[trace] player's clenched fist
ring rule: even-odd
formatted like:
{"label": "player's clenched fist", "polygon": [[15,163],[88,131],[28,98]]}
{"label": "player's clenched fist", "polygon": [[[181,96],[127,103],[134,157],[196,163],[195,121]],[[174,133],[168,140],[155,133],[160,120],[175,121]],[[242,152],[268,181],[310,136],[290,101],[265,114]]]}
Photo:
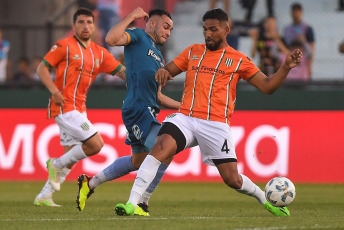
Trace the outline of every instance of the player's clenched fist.
{"label": "player's clenched fist", "polygon": [[286,58],[285,63],[290,69],[295,67],[296,66],[301,62],[302,58],[302,52],[298,49],[293,50],[291,53],[288,54]]}
{"label": "player's clenched fist", "polygon": [[139,7],[135,9],[134,9],[131,14],[133,16],[134,16],[135,19],[139,19],[144,18],[145,20],[148,19],[149,15],[140,7]]}

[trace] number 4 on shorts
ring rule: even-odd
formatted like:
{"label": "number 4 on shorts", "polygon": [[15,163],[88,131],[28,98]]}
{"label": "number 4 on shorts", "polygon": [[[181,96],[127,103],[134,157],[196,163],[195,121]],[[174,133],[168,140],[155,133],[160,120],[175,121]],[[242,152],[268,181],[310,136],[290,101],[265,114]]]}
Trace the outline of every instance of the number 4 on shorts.
{"label": "number 4 on shorts", "polygon": [[224,143],[221,149],[222,152],[226,152],[228,154],[230,150],[228,147],[227,140],[227,138],[224,142]]}

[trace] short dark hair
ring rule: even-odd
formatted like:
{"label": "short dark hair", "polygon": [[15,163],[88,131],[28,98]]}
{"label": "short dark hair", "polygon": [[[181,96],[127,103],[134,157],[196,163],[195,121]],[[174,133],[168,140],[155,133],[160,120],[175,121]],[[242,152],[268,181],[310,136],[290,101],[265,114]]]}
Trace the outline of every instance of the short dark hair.
{"label": "short dark hair", "polygon": [[215,9],[213,9],[206,12],[203,16],[202,20],[203,22],[207,19],[216,19],[220,21],[228,21],[228,17],[227,13],[223,10],[219,8]]}
{"label": "short dark hair", "polygon": [[291,7],[292,10],[295,11],[293,10],[298,10],[302,11],[302,5],[299,3],[293,3]]}
{"label": "short dark hair", "polygon": [[79,8],[74,14],[73,18],[73,22],[75,25],[78,16],[83,15],[89,16],[93,18],[93,22],[94,20],[94,16],[91,10],[90,10],[86,8]]}
{"label": "short dark hair", "polygon": [[149,14],[149,18],[150,18],[155,15],[161,16],[165,15],[171,19],[172,21],[172,18],[169,12],[166,11],[161,9],[152,9],[154,10],[150,10],[148,14]]}

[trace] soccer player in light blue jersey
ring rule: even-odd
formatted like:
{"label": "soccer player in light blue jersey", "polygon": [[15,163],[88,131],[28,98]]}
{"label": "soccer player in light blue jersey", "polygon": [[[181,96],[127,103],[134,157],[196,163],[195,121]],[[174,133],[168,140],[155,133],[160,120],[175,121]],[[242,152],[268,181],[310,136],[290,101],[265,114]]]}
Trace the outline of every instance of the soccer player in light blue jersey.
{"label": "soccer player in light blue jersey", "polygon": [[[92,178],[84,174],[78,177],[79,189],[77,200],[78,208],[81,212],[85,206],[85,202],[94,191],[94,189],[104,182],[116,179],[138,169],[154,144],[157,134],[160,129],[161,125],[156,118],[160,110],[158,104],[171,109],[179,109],[180,103],[166,96],[161,93],[161,87],[155,79],[155,74],[158,69],[164,66],[165,61],[160,51],[159,46],[163,45],[169,37],[173,26],[173,22],[169,13],[159,9],[151,10],[148,15],[142,8],[137,8],[118,24],[111,28],[106,37],[106,42],[111,46],[125,46],[124,51],[124,55],[126,70],[126,78],[127,92],[122,109],[122,118],[127,130],[127,138],[125,142],[132,147],[132,155],[122,157],[117,159],[110,165]],[[142,197],[134,213],[138,215],[148,216],[148,201],[152,193],[156,188],[172,158],[161,165],[155,178]],[[127,28],[135,19],[143,19],[147,20],[146,26],[145,30],[138,28]]]}

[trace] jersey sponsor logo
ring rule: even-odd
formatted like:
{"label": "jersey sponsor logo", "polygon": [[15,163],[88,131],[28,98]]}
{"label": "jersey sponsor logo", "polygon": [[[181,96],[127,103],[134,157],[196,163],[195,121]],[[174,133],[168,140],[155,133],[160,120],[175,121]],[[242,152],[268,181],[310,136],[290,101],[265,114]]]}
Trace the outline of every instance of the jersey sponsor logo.
{"label": "jersey sponsor logo", "polygon": [[138,125],[134,125],[132,128],[133,133],[137,140],[140,140],[143,133],[143,131],[142,133]]}
{"label": "jersey sponsor logo", "polygon": [[80,126],[83,130],[88,131],[90,127],[89,126],[85,121],[82,125],[81,123],[81,126]]}
{"label": "jersey sponsor logo", "polygon": [[147,55],[153,57],[156,61],[160,62],[160,65],[163,66],[164,66],[164,63],[162,62],[163,60],[156,54],[155,53],[152,49],[149,49]]}
{"label": "jersey sponsor logo", "polygon": [[192,66],[192,70],[195,70],[199,72],[200,73],[204,73],[213,75],[214,74],[225,74],[225,71],[224,71],[220,69],[212,68],[205,66],[197,67],[199,66]]}
{"label": "jersey sponsor logo", "polygon": [[190,59],[193,60],[198,60],[199,59],[197,55],[195,55]]}
{"label": "jersey sponsor logo", "polygon": [[81,56],[80,58],[78,54],[77,54],[71,59],[81,59]]}
{"label": "jersey sponsor logo", "polygon": [[78,67],[75,67],[75,71],[79,72],[83,75],[89,77],[93,77],[95,74],[96,73],[90,70],[88,70],[84,68],[82,69]]}
{"label": "jersey sponsor logo", "polygon": [[225,65],[228,67],[232,65],[233,63],[233,59],[226,58],[225,61]]}

